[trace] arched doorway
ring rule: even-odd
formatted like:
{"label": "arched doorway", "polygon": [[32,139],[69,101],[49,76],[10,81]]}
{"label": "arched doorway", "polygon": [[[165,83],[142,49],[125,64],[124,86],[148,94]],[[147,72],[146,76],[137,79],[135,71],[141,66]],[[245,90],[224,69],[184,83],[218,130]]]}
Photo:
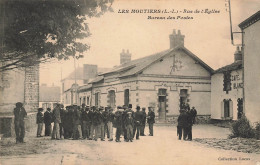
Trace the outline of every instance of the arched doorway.
{"label": "arched doorway", "polygon": [[113,108],[114,108],[116,104],[115,103],[115,91],[114,90],[110,90],[108,93],[108,106],[112,107]]}
{"label": "arched doorway", "polygon": [[159,89],[158,94],[158,108],[159,108],[158,112],[159,116],[158,115],[159,119],[159,122],[165,122],[166,120],[166,103],[167,89]]}

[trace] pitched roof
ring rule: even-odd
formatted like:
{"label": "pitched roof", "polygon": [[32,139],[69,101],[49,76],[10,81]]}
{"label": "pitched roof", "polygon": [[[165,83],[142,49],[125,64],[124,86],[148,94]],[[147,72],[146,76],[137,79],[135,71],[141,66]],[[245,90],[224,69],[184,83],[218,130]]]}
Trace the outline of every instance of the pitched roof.
{"label": "pitched roof", "polygon": [[179,51],[177,50],[182,50],[189,56],[197,62],[208,71],[212,74],[214,70],[186,48],[182,46],[180,46],[173,49],[170,49],[157,53],[139,59],[133,60],[127,63],[125,63],[114,68],[108,72],[101,74],[99,75],[118,74],[119,74],[119,77],[124,77],[133,75],[137,74],[141,72],[148,67],[154,63],[158,61],[168,55],[172,52]]}
{"label": "pitched roof", "polygon": [[241,29],[244,29],[248,27],[256,22],[260,20],[260,10],[254,14],[242,22],[238,25]]}
{"label": "pitched roof", "polygon": [[227,71],[231,71],[235,70],[242,69],[242,61],[240,60],[238,61],[237,61],[233,63],[220,68],[214,71],[214,73],[222,73]]}

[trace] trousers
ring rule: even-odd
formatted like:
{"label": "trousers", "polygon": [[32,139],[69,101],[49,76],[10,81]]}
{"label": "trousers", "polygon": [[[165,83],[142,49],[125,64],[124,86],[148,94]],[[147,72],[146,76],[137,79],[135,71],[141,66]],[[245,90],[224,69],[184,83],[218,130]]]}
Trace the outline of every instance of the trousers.
{"label": "trousers", "polygon": [[113,126],[112,122],[109,121],[107,124],[108,127],[109,139],[113,139]]}
{"label": "trousers", "polygon": [[15,130],[16,138],[16,142],[23,142],[23,141],[25,134],[25,130],[24,121],[15,121]]}
{"label": "trousers", "polygon": [[79,135],[80,140],[82,138],[82,134],[81,125],[79,124],[75,124],[73,130],[73,139],[77,139],[77,133],[78,131]]}
{"label": "trousers", "polygon": [[60,139],[60,134],[59,123],[55,122],[54,123],[52,135],[52,139]]}
{"label": "trousers", "polygon": [[38,123],[37,132],[37,137],[40,136],[41,136],[42,131],[43,127],[43,123]]}

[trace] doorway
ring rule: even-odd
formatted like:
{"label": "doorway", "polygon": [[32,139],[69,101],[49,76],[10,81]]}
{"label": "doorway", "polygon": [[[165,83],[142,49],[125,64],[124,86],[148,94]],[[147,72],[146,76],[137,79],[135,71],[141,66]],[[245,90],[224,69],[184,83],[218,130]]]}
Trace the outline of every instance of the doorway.
{"label": "doorway", "polygon": [[186,89],[181,89],[180,92],[180,109],[185,109],[185,106],[187,102],[188,94],[188,90]]}
{"label": "doorway", "polygon": [[159,112],[158,110],[159,116],[159,122],[165,122],[166,120],[166,89],[159,89],[158,100]]}

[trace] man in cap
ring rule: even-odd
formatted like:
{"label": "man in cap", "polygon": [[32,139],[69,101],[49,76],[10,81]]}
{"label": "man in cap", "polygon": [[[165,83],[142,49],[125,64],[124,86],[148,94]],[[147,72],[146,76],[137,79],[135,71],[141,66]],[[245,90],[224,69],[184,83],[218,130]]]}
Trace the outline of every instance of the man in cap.
{"label": "man in cap", "polygon": [[105,122],[107,122],[106,119],[107,121],[107,116],[104,116],[104,107],[101,106],[99,109],[100,124],[99,128],[101,135],[101,141],[105,141],[104,137],[105,135]]}
{"label": "man in cap", "polygon": [[93,114],[93,121],[92,119],[93,123],[93,130],[95,133],[95,135],[94,140],[97,141],[97,140],[99,137],[99,136],[101,125],[102,120],[103,120],[100,112],[99,109],[95,108],[95,110]]}
{"label": "man in cap", "polygon": [[197,111],[194,106],[193,106],[191,110],[190,110],[192,117],[192,123],[195,124],[195,120],[197,115]]}
{"label": "man in cap", "polygon": [[127,117],[125,121],[125,127],[127,131],[127,138],[126,142],[131,141],[132,143],[133,137],[133,129],[134,119],[132,117],[132,113],[131,112],[127,112]]}
{"label": "man in cap", "polygon": [[121,142],[120,139],[122,128],[123,121],[122,117],[123,111],[122,107],[118,106],[117,109],[117,111],[115,113],[115,119],[116,135],[116,142]]}
{"label": "man in cap", "polygon": [[16,143],[24,143],[25,130],[25,126],[24,119],[27,115],[27,113],[23,106],[24,105],[20,102],[18,102],[17,101],[16,106],[14,109],[14,114],[15,118],[14,119],[15,129],[16,139]]}
{"label": "man in cap", "polygon": [[42,134],[43,123],[44,121],[43,108],[38,108],[38,111],[36,120],[37,126],[38,124],[37,131],[37,137],[42,137],[41,132]]}
{"label": "man in cap", "polygon": [[148,113],[147,122],[149,125],[149,136],[153,136],[153,125],[155,122],[155,113],[153,112],[153,108],[152,107],[148,107],[149,112]]}
{"label": "man in cap", "polygon": [[145,113],[146,108],[144,106],[142,109],[142,119],[141,123],[140,136],[145,136],[144,132],[145,128],[146,120],[146,111]]}
{"label": "man in cap", "polygon": [[47,110],[44,114],[44,118],[45,130],[45,136],[50,136],[52,131],[52,125],[51,127],[52,119],[52,113],[50,108],[47,108]]}
{"label": "man in cap", "polygon": [[102,116],[103,114],[104,128],[104,138],[106,135],[107,133],[107,137],[109,140],[110,137],[109,136],[108,121],[108,116],[110,107],[105,107],[105,111],[103,111]]}
{"label": "man in cap", "polygon": [[88,116],[90,123],[90,138],[89,136],[88,140],[92,140],[94,135],[94,112],[96,111],[96,107],[94,106],[93,105],[90,109],[89,113],[88,111]]}
{"label": "man in cap", "polygon": [[123,122],[122,120],[122,127],[123,131],[122,129],[123,132],[122,132],[124,136],[124,141],[128,140],[127,139],[127,131],[125,126],[125,122],[128,115],[127,116],[128,108],[126,105],[122,105],[124,106],[122,107],[124,111],[123,110],[122,118]]}
{"label": "man in cap", "polygon": [[140,130],[141,123],[143,115],[141,111],[140,110],[140,106],[137,106],[136,109],[135,116],[134,114],[135,118],[134,119],[135,123],[134,127],[133,138],[135,135],[135,131],[136,133],[136,140],[139,140]]}
{"label": "man in cap", "polygon": [[82,139],[82,135],[81,122],[81,114],[80,109],[77,105],[73,105],[74,112],[73,117],[73,125],[74,123],[73,132],[73,140],[74,140],[78,139],[77,132],[79,135],[79,139]]}
{"label": "man in cap", "polygon": [[90,130],[89,131],[90,127],[90,120],[88,115],[89,111],[89,106],[83,107],[82,105],[82,131],[83,139],[89,138],[89,134]]}
{"label": "man in cap", "polygon": [[56,104],[56,106],[53,111],[53,117],[54,125],[52,135],[52,139],[55,139],[60,140],[60,131],[59,124],[61,123],[60,110],[60,104]]}
{"label": "man in cap", "polygon": [[109,135],[109,140],[107,141],[113,141],[113,127],[114,117],[115,117],[113,113],[113,108],[111,107],[109,107],[108,118],[108,122],[107,123]]}
{"label": "man in cap", "polygon": [[183,139],[186,139],[186,132],[187,128],[186,128],[188,124],[188,116],[185,110],[183,109],[181,109],[180,112],[180,114],[178,118],[177,133],[178,138],[179,136],[179,140],[181,140],[183,134]]}

